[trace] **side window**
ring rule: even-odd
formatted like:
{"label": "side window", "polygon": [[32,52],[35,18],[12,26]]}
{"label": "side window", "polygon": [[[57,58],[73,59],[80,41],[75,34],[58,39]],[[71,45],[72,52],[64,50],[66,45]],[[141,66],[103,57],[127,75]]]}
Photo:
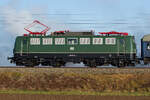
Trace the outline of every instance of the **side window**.
{"label": "side window", "polygon": [[33,45],[40,45],[40,38],[30,38],[30,44]]}
{"label": "side window", "polygon": [[67,42],[69,45],[73,45],[78,44],[78,39],[76,38],[69,38],[68,37]]}
{"label": "side window", "polygon": [[105,40],[105,44],[110,45],[115,45],[116,43],[116,38],[106,38]]}
{"label": "side window", "polygon": [[150,43],[148,43],[147,46],[147,50],[150,50]]}
{"label": "side window", "polygon": [[64,45],[65,43],[65,38],[55,38],[55,45]]}
{"label": "side window", "polygon": [[80,44],[90,44],[90,38],[80,38]]}
{"label": "side window", "polygon": [[43,45],[52,45],[52,38],[43,38]]}
{"label": "side window", "polygon": [[99,44],[97,45],[103,44],[103,38],[93,38],[93,44]]}

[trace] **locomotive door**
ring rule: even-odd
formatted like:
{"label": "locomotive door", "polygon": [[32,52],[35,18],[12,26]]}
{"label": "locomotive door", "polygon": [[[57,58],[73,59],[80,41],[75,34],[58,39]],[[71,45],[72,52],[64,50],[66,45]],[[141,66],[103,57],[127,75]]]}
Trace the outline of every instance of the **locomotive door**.
{"label": "locomotive door", "polygon": [[24,38],[22,41],[22,51],[23,55],[25,52],[27,55],[28,51],[28,42],[27,38]]}
{"label": "locomotive door", "polygon": [[125,48],[125,40],[123,39],[119,39],[118,44],[119,45],[118,48],[118,52],[121,57],[121,55],[124,56],[126,51]]}

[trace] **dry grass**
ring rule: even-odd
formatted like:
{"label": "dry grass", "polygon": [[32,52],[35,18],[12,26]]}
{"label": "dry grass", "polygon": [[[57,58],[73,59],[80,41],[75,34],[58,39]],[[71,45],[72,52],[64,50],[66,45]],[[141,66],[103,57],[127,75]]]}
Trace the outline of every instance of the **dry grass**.
{"label": "dry grass", "polygon": [[108,97],[104,96],[60,96],[56,95],[58,96],[44,95],[16,95],[12,94],[14,95],[10,94],[9,95],[7,94],[0,94],[0,100],[149,100],[150,98],[150,97],[137,97],[121,96],[106,96]]}
{"label": "dry grass", "polygon": [[66,69],[68,68],[63,69],[57,68],[51,69],[53,68],[47,69],[39,68],[33,69],[35,68],[23,69],[8,69],[2,68],[4,69],[0,69],[0,90],[16,90],[41,91],[75,91],[73,90],[79,91],[100,92],[113,92],[117,91],[122,92],[132,92],[130,93],[139,92],[150,92],[150,70],[148,69],[85,69]]}

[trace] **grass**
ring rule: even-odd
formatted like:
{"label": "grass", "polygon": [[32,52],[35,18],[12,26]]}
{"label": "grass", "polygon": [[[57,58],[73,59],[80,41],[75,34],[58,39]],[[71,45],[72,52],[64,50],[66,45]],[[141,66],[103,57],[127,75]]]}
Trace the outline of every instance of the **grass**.
{"label": "grass", "polygon": [[117,91],[113,92],[93,92],[79,91],[73,90],[75,91],[31,91],[25,90],[27,91],[19,90],[2,90],[4,91],[0,91],[0,94],[32,94],[36,95],[40,94],[43,95],[41,94],[50,95],[88,95],[103,96],[150,96],[150,92],[132,92],[134,93],[128,92],[121,92]]}
{"label": "grass", "polygon": [[106,70],[105,69],[106,73],[100,70],[102,69],[36,69],[32,69],[28,68],[30,69],[0,69],[0,93],[21,94],[38,94],[67,95],[105,95],[116,95],[123,96],[127,95],[140,96],[150,96],[150,73],[149,69],[129,69],[131,70],[125,69],[110,69]]}

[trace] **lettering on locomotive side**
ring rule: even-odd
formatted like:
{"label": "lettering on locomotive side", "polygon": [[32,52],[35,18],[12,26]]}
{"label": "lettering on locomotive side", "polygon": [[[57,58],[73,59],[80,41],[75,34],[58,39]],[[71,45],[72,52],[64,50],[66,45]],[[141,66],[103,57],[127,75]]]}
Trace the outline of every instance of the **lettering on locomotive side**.
{"label": "lettering on locomotive side", "polygon": [[30,45],[40,45],[40,38],[30,38]]}

